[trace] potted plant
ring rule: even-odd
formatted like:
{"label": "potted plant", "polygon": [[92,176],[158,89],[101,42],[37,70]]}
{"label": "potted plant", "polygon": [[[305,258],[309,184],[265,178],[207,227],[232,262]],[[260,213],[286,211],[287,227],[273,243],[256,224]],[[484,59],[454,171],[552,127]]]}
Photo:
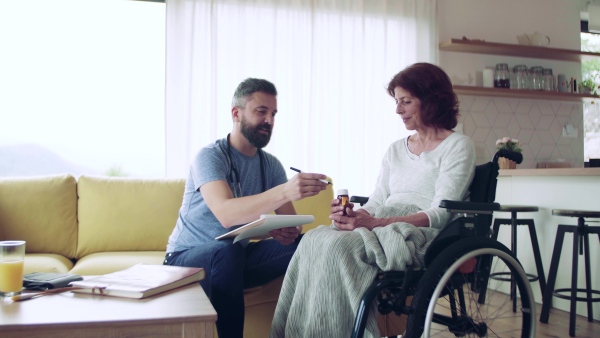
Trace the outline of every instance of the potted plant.
{"label": "potted plant", "polygon": [[[497,150],[505,149],[521,153],[522,151],[521,145],[518,139],[514,139],[509,137],[504,137],[496,141],[496,146]],[[500,169],[516,169],[516,162],[503,157],[498,158],[498,162]]]}
{"label": "potted plant", "polygon": [[581,82],[582,92],[583,93],[588,94],[597,95],[596,86],[595,82],[590,79],[587,79]]}

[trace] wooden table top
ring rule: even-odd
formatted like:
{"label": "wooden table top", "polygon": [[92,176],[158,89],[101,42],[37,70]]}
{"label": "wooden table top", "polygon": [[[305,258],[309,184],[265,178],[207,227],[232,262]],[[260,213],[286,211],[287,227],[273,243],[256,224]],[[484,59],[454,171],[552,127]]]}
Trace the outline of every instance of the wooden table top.
{"label": "wooden table top", "polygon": [[593,218],[600,218],[600,211],[581,210],[563,209],[553,209],[552,212],[553,215],[562,216],[576,217]]}
{"label": "wooden table top", "polygon": [[102,325],[108,323],[131,322],[150,322],[154,324],[178,322],[216,321],[217,315],[201,287],[197,282],[189,285],[143,299],[134,299],[67,292],[59,294],[55,294],[18,302],[13,302],[9,300],[0,301],[0,335],[5,330],[25,325],[42,326],[46,325],[57,326],[64,324],[73,327]]}
{"label": "wooden table top", "polygon": [[501,169],[499,172],[499,177],[524,176],[530,176],[534,177],[541,176],[569,176],[573,177],[580,176],[600,176],[600,168],[594,167],[592,168],[555,168],[533,169]]}
{"label": "wooden table top", "polygon": [[536,206],[520,205],[509,205],[501,204],[501,208],[497,211],[506,212],[534,212],[539,210],[540,209]]}

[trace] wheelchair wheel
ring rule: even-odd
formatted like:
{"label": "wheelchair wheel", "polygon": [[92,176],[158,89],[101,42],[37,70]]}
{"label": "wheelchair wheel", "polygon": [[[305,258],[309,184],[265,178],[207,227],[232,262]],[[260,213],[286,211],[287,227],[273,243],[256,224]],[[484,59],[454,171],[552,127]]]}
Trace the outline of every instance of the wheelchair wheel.
{"label": "wheelchair wheel", "polygon": [[[497,241],[486,238],[469,238],[458,241],[440,253],[427,269],[415,294],[412,304],[413,311],[409,317],[405,338],[426,337],[535,337],[535,304],[527,277],[520,264],[506,247]],[[512,277],[513,283],[490,278],[490,273],[509,273]],[[517,299],[515,303],[511,297],[511,285],[515,285],[513,292]]]}

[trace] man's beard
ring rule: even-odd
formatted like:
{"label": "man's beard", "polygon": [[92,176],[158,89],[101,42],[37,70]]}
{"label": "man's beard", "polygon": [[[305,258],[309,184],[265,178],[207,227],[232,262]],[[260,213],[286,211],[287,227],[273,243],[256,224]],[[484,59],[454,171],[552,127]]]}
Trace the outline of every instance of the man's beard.
{"label": "man's beard", "polygon": [[[269,143],[272,133],[272,126],[268,124],[264,124],[256,127],[249,125],[244,117],[242,117],[241,122],[241,132],[250,143],[255,147],[259,149],[263,148]],[[269,134],[262,134],[259,130],[267,130]]]}

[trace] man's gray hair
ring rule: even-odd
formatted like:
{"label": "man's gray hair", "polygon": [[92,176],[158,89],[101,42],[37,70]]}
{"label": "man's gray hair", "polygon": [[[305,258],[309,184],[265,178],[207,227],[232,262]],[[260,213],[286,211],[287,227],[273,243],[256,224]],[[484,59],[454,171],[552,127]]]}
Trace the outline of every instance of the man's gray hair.
{"label": "man's gray hair", "polygon": [[274,84],[268,81],[263,79],[252,78],[248,78],[241,82],[238,86],[235,91],[232,101],[232,107],[245,107],[247,100],[253,93],[257,92],[261,92],[272,95],[277,96],[277,91]]}

